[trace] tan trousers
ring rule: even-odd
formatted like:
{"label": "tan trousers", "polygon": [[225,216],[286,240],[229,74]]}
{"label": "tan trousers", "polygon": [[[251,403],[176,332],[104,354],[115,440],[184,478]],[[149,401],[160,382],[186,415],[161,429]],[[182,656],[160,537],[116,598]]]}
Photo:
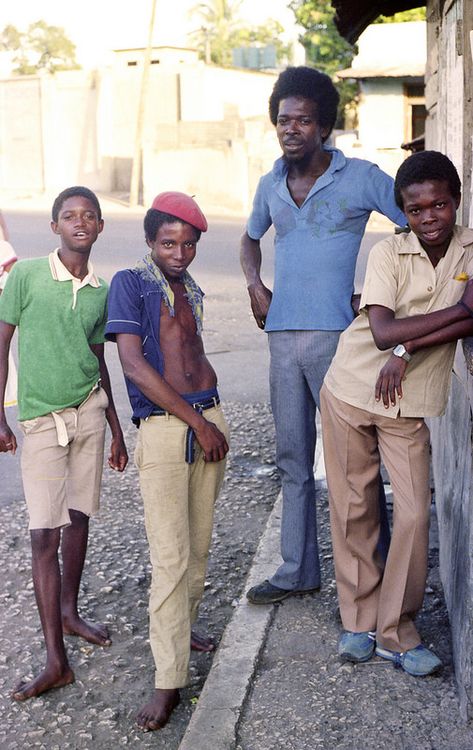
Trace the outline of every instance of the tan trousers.
{"label": "tan trousers", "polygon": [[[185,442],[187,425],[173,415],[162,415],[141,421],[135,457],[144,505],[145,523],[152,567],[152,579],[149,605],[150,625],[150,642],[156,667],[155,688],[169,689],[182,687],[187,684],[190,652],[191,625],[197,618],[198,608],[204,589],[205,576],[212,531],[214,505],[223,480],[225,460],[215,463],[206,463],[196,440],[194,464],[185,464]],[[228,439],[229,433],[221,408],[217,406],[204,412],[207,420],[215,423]]]}
{"label": "tan trousers", "polygon": [[[332,539],[338,596],[343,627],[352,632],[375,630],[380,647],[402,652],[414,647],[421,642],[413,621],[423,601],[427,573],[428,535],[430,515],[429,454],[429,431],[422,418],[388,418],[349,405],[335,398],[324,385],[321,392],[321,407],[324,453],[329,492]],[[378,477],[380,454],[389,475],[393,491],[393,523],[391,544],[384,569],[376,548],[379,536]]]}

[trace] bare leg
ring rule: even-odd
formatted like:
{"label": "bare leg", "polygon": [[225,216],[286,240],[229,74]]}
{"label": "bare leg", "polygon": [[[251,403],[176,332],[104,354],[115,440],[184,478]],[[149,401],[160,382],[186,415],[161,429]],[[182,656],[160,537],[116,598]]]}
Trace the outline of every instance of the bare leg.
{"label": "bare leg", "polygon": [[78,511],[70,510],[71,525],[63,529],[61,549],[63,564],[63,577],[61,597],[62,626],[64,634],[79,636],[92,643],[103,646],[109,646],[111,642],[107,627],[99,623],[95,624],[81,618],[78,613],[78,599],[80,583],[84,565],[88,541],[89,517]]}
{"label": "bare leg", "polygon": [[191,632],[191,649],[196,651],[203,652],[211,652],[215,650],[215,645],[213,641],[209,638],[198,633],[192,629]]}
{"label": "bare leg", "polygon": [[12,696],[15,700],[21,701],[37,696],[50,689],[66,685],[74,682],[74,675],[68,663],[63,640],[60,603],[61,587],[61,581],[58,557],[58,552],[61,529],[37,529],[31,531],[32,559],[32,571],[35,594],[46,646],[46,665],[44,669],[38,676],[28,683],[20,683],[15,689]]}
{"label": "bare leg", "polygon": [[142,707],[136,718],[138,726],[145,731],[152,731],[163,728],[168,721],[174,709],[179,704],[180,698],[178,689],[155,689],[152,699]]}

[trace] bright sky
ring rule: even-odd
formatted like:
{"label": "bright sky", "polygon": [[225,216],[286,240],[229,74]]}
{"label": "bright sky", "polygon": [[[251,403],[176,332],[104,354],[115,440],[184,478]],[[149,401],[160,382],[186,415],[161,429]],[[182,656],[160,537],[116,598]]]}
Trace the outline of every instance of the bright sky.
{"label": "bright sky", "polygon": [[[24,31],[29,24],[41,19],[49,24],[64,27],[67,36],[76,44],[77,59],[81,65],[90,66],[106,61],[110,50],[125,47],[144,47],[147,40],[147,30],[151,8],[151,0],[133,0],[132,4],[113,0],[81,0],[77,4],[63,0],[43,0],[39,3],[29,0],[16,0],[16,2],[3,2],[0,17],[0,31],[6,24],[12,24]],[[201,25],[200,17],[192,16],[191,9],[199,5],[199,0],[157,0],[154,43],[159,45],[190,46],[187,34]],[[242,0],[239,15],[240,19],[254,25],[262,24],[269,18],[275,18],[285,27],[286,38],[293,39],[297,36],[294,23],[294,15],[287,7],[289,0]]]}

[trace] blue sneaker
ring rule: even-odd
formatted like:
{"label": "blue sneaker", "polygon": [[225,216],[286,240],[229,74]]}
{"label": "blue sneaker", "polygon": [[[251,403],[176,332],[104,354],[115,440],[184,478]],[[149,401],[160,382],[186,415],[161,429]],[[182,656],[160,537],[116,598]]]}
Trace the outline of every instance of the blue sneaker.
{"label": "blue sneaker", "polygon": [[375,648],[375,631],[363,632],[356,632],[344,631],[340,638],[338,646],[338,654],[341,660],[356,663],[368,661],[373,655]]}
{"label": "blue sneaker", "polygon": [[421,644],[405,652],[396,652],[376,646],[376,655],[384,659],[392,661],[395,667],[401,668],[409,674],[413,676],[426,676],[435,673],[442,667],[442,663],[438,657],[431,651]]}

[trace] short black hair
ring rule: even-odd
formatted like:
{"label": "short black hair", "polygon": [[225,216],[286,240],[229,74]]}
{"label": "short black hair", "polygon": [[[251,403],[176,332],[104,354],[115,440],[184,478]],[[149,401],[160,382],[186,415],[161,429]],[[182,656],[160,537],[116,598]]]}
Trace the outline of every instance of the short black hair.
{"label": "short black hair", "polygon": [[398,206],[403,210],[403,203],[401,190],[415,183],[421,183],[430,180],[437,180],[447,182],[451,194],[453,198],[461,198],[461,182],[457,171],[451,160],[445,155],[440,152],[430,150],[414,153],[404,161],[399,168],[396,175],[394,187],[395,200]]}
{"label": "short black hair", "polygon": [[95,193],[88,188],[83,186],[73,186],[62,191],[55,199],[52,208],[52,220],[57,223],[60,211],[64,202],[71,197],[80,196],[90,200],[94,205],[98,215],[98,219],[102,220],[102,214],[99,201]]}
{"label": "short black hair", "polygon": [[[147,241],[154,242],[158,231],[161,226],[166,223],[174,223],[178,222],[182,224],[189,223],[171,214],[151,208],[147,212],[144,218],[144,225],[145,237]],[[201,230],[191,224],[189,224],[194,230],[196,234],[196,242],[200,241],[201,234]]]}
{"label": "short black hair", "polygon": [[275,84],[269,100],[269,114],[272,124],[276,126],[280,100],[290,97],[303,97],[315,103],[317,110],[317,120],[320,127],[328,128],[327,138],[333,128],[336,120],[339,100],[339,95],[330,77],[317,69],[306,66],[291,66],[280,74]]}

